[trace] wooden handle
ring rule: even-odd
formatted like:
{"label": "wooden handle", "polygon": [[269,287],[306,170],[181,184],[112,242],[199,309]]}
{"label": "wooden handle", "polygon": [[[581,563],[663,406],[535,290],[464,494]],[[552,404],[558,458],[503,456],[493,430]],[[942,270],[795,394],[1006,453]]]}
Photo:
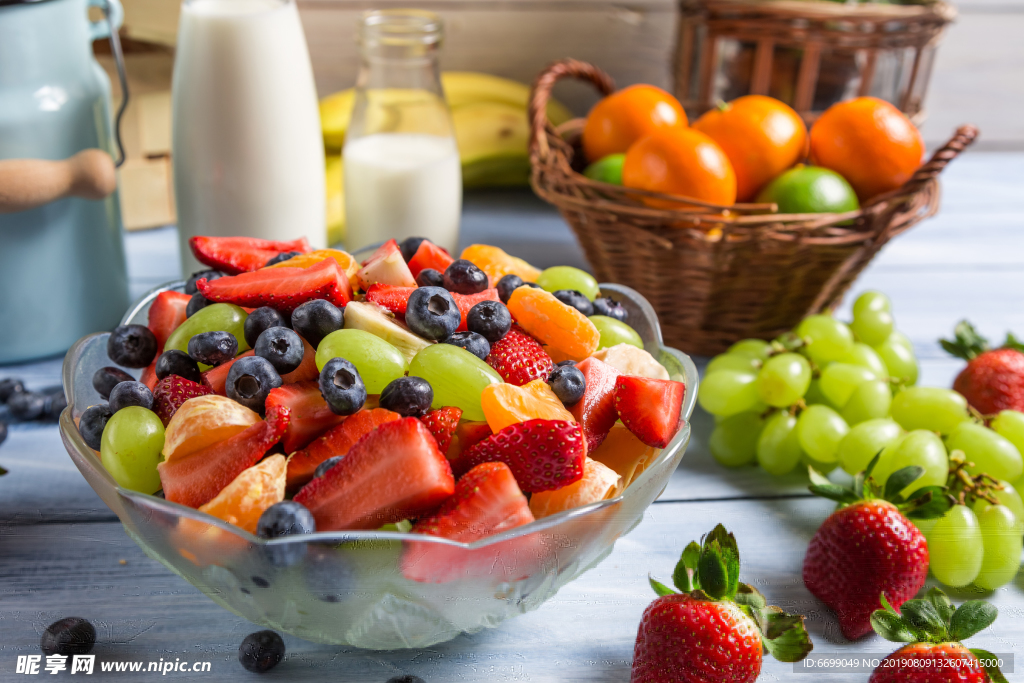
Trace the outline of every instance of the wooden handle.
{"label": "wooden handle", "polygon": [[114,162],[108,153],[98,149],[86,149],[65,160],[57,161],[34,159],[22,159],[0,160],[0,213],[11,213],[33,209],[56,200],[71,196],[95,200],[107,198],[116,188],[116,178]]}

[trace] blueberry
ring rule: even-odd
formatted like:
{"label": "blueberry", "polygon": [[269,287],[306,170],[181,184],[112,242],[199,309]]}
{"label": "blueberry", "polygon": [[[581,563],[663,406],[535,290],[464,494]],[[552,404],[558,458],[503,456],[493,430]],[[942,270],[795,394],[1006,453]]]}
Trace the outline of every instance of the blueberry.
{"label": "blueberry", "polygon": [[62,386],[57,386],[48,388],[41,391],[45,396],[44,407],[42,418],[48,420],[58,420],[61,414],[68,404],[67,399]]}
{"label": "blueberry", "polygon": [[467,314],[467,326],[469,331],[478,333],[492,343],[498,341],[508,333],[512,323],[512,317],[506,306],[500,302],[488,300],[474,305]]}
{"label": "blueberry", "polygon": [[0,445],[6,440],[8,432],[8,427],[6,422],[0,420]]}
{"label": "blueberry", "polygon": [[299,251],[290,251],[288,252],[281,252],[267,261],[263,266],[266,267],[289,260],[290,259],[301,254]]}
{"label": "blueberry", "polygon": [[137,381],[119,383],[110,393],[108,406],[112,413],[116,413],[123,408],[131,406],[137,406],[152,410],[154,403],[154,396],[146,385]]}
{"label": "blueberry", "polygon": [[299,334],[314,348],[318,347],[322,339],[332,332],[343,328],[344,322],[344,315],[342,310],[325,300],[315,299],[302,304],[293,311],[291,317],[291,326]]}
{"label": "blueberry", "polygon": [[423,679],[417,676],[409,674],[404,675],[396,676],[389,679],[385,683],[426,683]]}
{"label": "blueberry", "polygon": [[[301,504],[287,500],[275,504],[266,509],[259,518],[256,535],[262,538],[276,538],[293,535],[314,533],[316,529],[315,521],[311,512]],[[301,560],[306,553],[306,545],[297,543],[277,546],[263,546],[263,553],[273,565],[282,567],[291,566]]]}
{"label": "blueberry", "polygon": [[30,392],[26,391],[17,393],[8,398],[7,405],[10,415],[16,419],[22,421],[27,421],[36,420],[44,415],[46,396],[37,392]]}
{"label": "blueberry", "polygon": [[285,327],[271,327],[264,331],[258,338],[254,348],[255,355],[267,359],[281,375],[286,374],[297,369],[302,362],[305,350],[302,340],[297,333]]}
{"label": "blueberry", "polygon": [[261,307],[256,309],[248,315],[244,323],[244,338],[247,344],[251,347],[255,347],[257,339],[266,330],[272,327],[289,327],[289,321],[278,311],[270,307]]}
{"label": "blueberry", "polygon": [[226,274],[220,271],[214,270],[201,270],[192,274],[185,285],[184,294],[194,295],[198,292],[197,281],[205,278],[208,282],[225,276]]}
{"label": "blueberry", "polygon": [[421,287],[443,287],[444,283],[443,274],[435,269],[429,268],[424,268],[416,277],[416,284]]}
{"label": "blueberry", "polygon": [[259,413],[264,415],[266,398],[271,390],[282,385],[282,379],[272,364],[264,358],[255,355],[240,358],[233,363],[229,370],[225,386],[225,390],[227,397]]}
{"label": "blueberry", "polygon": [[558,367],[569,366],[576,367],[577,363],[575,360],[564,360],[554,364]]}
{"label": "blueberry", "polygon": [[323,477],[331,468],[342,460],[343,456],[333,456],[319,464],[314,472],[314,479]]}
{"label": "blueberry", "polygon": [[119,368],[109,366],[98,369],[94,374],[92,380],[92,385],[102,398],[107,399],[111,391],[118,383],[130,381],[134,381],[134,377]]}
{"label": "blueberry", "polygon": [[285,653],[285,646],[281,637],[275,632],[271,630],[265,630],[250,634],[244,639],[239,649],[238,655],[239,661],[246,670],[256,673],[264,673],[274,668],[282,659]]}
{"label": "blueberry", "polygon": [[487,275],[473,263],[464,259],[459,259],[452,262],[445,270],[443,275],[445,288],[451,291],[466,295],[475,294],[487,289],[489,282]]}
{"label": "blueberry", "polygon": [[311,546],[303,567],[303,577],[307,590],[320,601],[331,603],[338,603],[357,586],[355,573],[345,555],[330,547],[316,544]]}
{"label": "blueberry", "polygon": [[202,378],[197,362],[182,350],[172,349],[161,354],[156,363],[155,370],[156,377],[160,380],[172,374],[201,384]]}
{"label": "blueberry", "polygon": [[25,387],[21,379],[6,378],[0,381],[0,404],[4,404],[13,394],[20,393],[25,391]]}
{"label": "blueberry", "polygon": [[622,304],[608,297],[599,297],[593,301],[594,314],[601,315],[613,318],[623,322],[627,321],[628,313]]}
{"label": "blueberry", "polygon": [[107,347],[107,353],[110,359],[116,364],[124,367],[135,368],[143,368],[149,365],[157,355],[157,341],[153,333],[146,327],[142,325],[123,325],[114,329],[109,336]]}
{"label": "blueberry", "polygon": [[468,351],[482,360],[486,360],[490,352],[490,342],[481,335],[475,332],[457,332],[441,342],[444,343],[454,345]]}
{"label": "blueberry", "polygon": [[324,365],[319,378],[319,385],[322,396],[329,406],[332,412],[338,415],[350,415],[360,410],[366,401],[367,393],[366,388],[355,366],[344,358],[333,358]]}
{"label": "blueberry", "polygon": [[594,315],[594,307],[592,302],[584,295],[576,290],[563,289],[553,292],[553,296],[563,303],[574,308],[587,317]]}
{"label": "blueberry", "polygon": [[574,366],[562,365],[554,369],[546,380],[559,400],[566,406],[572,406],[582,398],[586,389],[586,382],[583,373]]}
{"label": "blueberry", "polygon": [[87,408],[83,413],[80,419],[79,426],[79,431],[87,445],[94,450],[99,451],[101,447],[101,440],[103,431],[112,413],[107,403],[102,403]]}
{"label": "blueberry", "polygon": [[414,333],[431,340],[444,340],[458,328],[461,321],[461,314],[451,294],[443,288],[435,287],[419,287],[413,291],[409,298],[405,318],[405,322]]}
{"label": "blueberry", "polygon": [[192,317],[197,312],[213,303],[213,302],[205,298],[201,293],[198,292],[193,294],[186,307],[186,317]]}
{"label": "blueberry", "polygon": [[209,331],[192,336],[188,343],[188,355],[197,362],[213,366],[220,365],[231,360],[236,356],[238,349],[237,339],[231,333],[224,331]]}
{"label": "blueberry", "polygon": [[433,389],[427,380],[413,376],[397,378],[385,386],[380,395],[379,403],[380,407],[397,413],[405,417],[420,417],[428,411],[433,401]]}
{"label": "blueberry", "polygon": [[513,274],[507,274],[498,281],[496,286],[499,296],[502,302],[507,303],[513,291],[518,287],[523,286],[524,282],[520,276]]}
{"label": "blueberry", "polygon": [[429,241],[422,237],[408,237],[401,242],[399,246],[404,260],[408,263],[413,258],[423,241]]}
{"label": "blueberry", "polygon": [[91,623],[85,619],[78,617],[68,617],[50,624],[41,636],[40,647],[45,655],[61,655],[65,656],[84,655],[90,652],[95,644],[96,632]]}

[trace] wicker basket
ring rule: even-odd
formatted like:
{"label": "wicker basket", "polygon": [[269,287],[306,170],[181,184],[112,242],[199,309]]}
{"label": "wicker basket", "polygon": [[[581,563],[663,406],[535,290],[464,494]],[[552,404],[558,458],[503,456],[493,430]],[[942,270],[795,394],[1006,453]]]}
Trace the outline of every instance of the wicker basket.
{"label": "wicker basket", "polygon": [[945,27],[957,16],[954,7],[940,0],[921,5],[860,4],[799,0],[681,0],[675,93],[690,116],[698,116],[721,100],[727,101],[746,94],[770,94],[795,108],[809,123],[833,103],[856,96],[872,95],[893,103],[918,124],[924,119],[923,104],[937,46]]}
{"label": "wicker basket", "polygon": [[583,160],[578,145],[583,120],[575,119],[553,130],[544,113],[553,86],[559,79],[570,77],[590,82],[605,96],[615,89],[609,76],[590,64],[566,59],[548,67],[535,81],[530,101],[532,185],[538,195],[557,207],[574,232],[598,280],[622,283],[639,291],[651,302],[661,321],[666,342],[687,352],[704,355],[717,354],[739,339],[751,337],[771,339],[789,329],[804,316],[832,307],[871,259],[890,239],[938,211],[939,189],[936,177],[979,133],[974,126],[964,125],[904,186],[870,201],[857,211],[840,214],[777,214],[775,205],[739,204],[727,208],[690,199],[678,210],[654,209],[638,200],[641,195],[679,202],[679,198],[591,181],[577,172]]}

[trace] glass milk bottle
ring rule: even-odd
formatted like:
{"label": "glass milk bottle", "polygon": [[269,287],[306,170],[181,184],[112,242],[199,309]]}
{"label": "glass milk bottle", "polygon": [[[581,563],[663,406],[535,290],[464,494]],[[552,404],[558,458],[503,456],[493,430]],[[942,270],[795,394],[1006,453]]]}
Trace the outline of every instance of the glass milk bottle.
{"label": "glass milk bottle", "polygon": [[174,179],[184,273],[199,269],[186,243],[192,235],[247,236],[283,241],[307,237],[314,248],[326,247],[325,163],[317,97],[309,55],[295,0],[185,0],[182,5],[172,86]]}
{"label": "glass milk bottle", "polygon": [[441,20],[431,12],[401,9],[366,12],[360,29],[361,67],[357,83],[354,108],[343,151],[346,216],[346,246],[352,251],[390,238],[425,237],[456,254],[462,198],[461,169],[451,118],[442,91],[437,60],[441,39]]}

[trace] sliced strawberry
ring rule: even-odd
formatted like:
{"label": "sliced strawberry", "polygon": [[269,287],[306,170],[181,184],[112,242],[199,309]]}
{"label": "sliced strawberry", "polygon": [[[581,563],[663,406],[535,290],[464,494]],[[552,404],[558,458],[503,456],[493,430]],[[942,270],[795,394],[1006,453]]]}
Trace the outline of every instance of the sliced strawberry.
{"label": "sliced strawberry", "polygon": [[417,277],[422,270],[427,268],[431,268],[443,273],[454,260],[448,252],[442,248],[435,245],[428,240],[423,240],[420,244],[416,252],[408,263],[408,267],[413,277]]}
{"label": "sliced strawberry", "polygon": [[420,418],[427,426],[435,438],[442,453],[447,453],[462,414],[462,409],[455,407],[444,407],[431,411]]}
{"label": "sliced strawberry", "polygon": [[416,288],[412,287],[402,287],[378,283],[369,286],[365,296],[366,300],[388,309],[403,318],[406,312],[409,298]]}
{"label": "sliced strawberry", "polygon": [[607,435],[618,418],[615,406],[615,380],[620,374],[617,369],[591,356],[575,366],[584,374],[586,386],[583,398],[569,409],[582,428],[587,440],[588,452],[594,452]]}
{"label": "sliced strawberry", "polygon": [[181,458],[163,462],[157,466],[166,499],[189,507],[198,508],[211,500],[243,471],[257,463],[273,445],[278,442],[286,430],[289,422],[289,410],[285,407],[272,407],[267,410],[266,419],[260,421],[226,440],[215,443]]}
{"label": "sliced strawberry", "polygon": [[522,490],[530,493],[557,489],[575,482],[583,477],[586,454],[586,443],[579,425],[568,421],[535,419],[511,425],[481,441],[462,453],[459,464],[471,468],[483,462],[503,462],[509,466]]}
{"label": "sliced strawberry", "polygon": [[211,301],[229,303],[250,307],[271,306],[282,312],[290,312],[303,303],[313,299],[325,299],[341,308],[352,299],[351,286],[346,274],[335,259],[325,259],[307,268],[277,267],[225,277],[210,281],[201,278],[196,284],[202,295]]}
{"label": "sliced strawberry", "polygon": [[621,375],[616,379],[614,401],[617,413],[624,426],[646,445],[657,448],[665,448],[677,431],[681,420],[680,413],[686,386],[681,382],[628,375]]}
{"label": "sliced strawberry", "polygon": [[491,344],[491,350],[486,362],[499,373],[506,382],[519,386],[537,379],[547,380],[554,368],[554,362],[539,342],[514,323],[508,333],[501,339]]}
{"label": "sliced strawberry", "polygon": [[491,436],[494,432],[486,421],[466,421],[459,424],[449,447],[445,453],[457,478],[465,474],[469,468],[462,457],[462,453],[481,441]]}
{"label": "sliced strawberry", "polygon": [[317,380],[320,374],[315,362],[315,349],[307,342],[303,338],[304,353],[302,362],[295,370],[282,376],[282,381],[287,384],[312,380]]}
{"label": "sliced strawberry", "polygon": [[304,381],[290,384],[285,384],[270,391],[266,400],[266,406],[284,406],[290,409],[291,419],[282,440],[282,445],[286,453],[291,453],[304,447],[324,434],[328,429],[343,422],[345,417],[334,414],[321,394],[318,381]]}
{"label": "sliced strawberry", "polygon": [[189,399],[214,393],[212,390],[203,385],[173,374],[157,382],[153,389],[154,411],[166,427],[171,418],[181,405]]}
{"label": "sliced strawberry", "polygon": [[146,385],[152,392],[157,384],[157,379],[155,371],[156,359],[142,371],[139,381]]}
{"label": "sliced strawberry", "polygon": [[189,239],[189,245],[196,259],[206,265],[232,275],[256,270],[263,267],[267,261],[283,252],[299,251],[304,254],[312,250],[305,237],[292,241],[275,241],[246,237],[222,237],[196,236]]}
{"label": "sliced strawberry", "polygon": [[293,490],[311,480],[316,469],[321,463],[332,457],[346,455],[350,448],[364,436],[383,424],[400,419],[401,415],[385,409],[361,409],[338,425],[331,428],[320,437],[312,442],[304,449],[291,453],[288,459],[287,479],[286,486],[289,490]]}
{"label": "sliced strawberry", "polygon": [[223,396],[226,395],[225,387],[227,376],[233,363],[240,358],[254,355],[254,351],[251,349],[239,355],[234,359],[214,367],[207,371],[202,373],[203,383],[215,393]]}
{"label": "sliced strawberry", "polygon": [[401,253],[397,240],[391,239],[376,250],[356,274],[360,286],[365,292],[373,283],[379,283],[405,287],[415,287],[416,283]]}
{"label": "sliced strawberry", "polygon": [[457,293],[451,293],[461,313],[461,321],[459,326],[456,331],[467,331],[467,316],[471,309],[477,304],[486,300],[501,301],[496,288],[490,288],[475,294],[469,295],[465,295]]}
{"label": "sliced strawberry", "polygon": [[[477,465],[456,484],[454,494],[444,502],[435,514],[416,523],[412,529],[413,533],[442,537],[465,543],[469,543],[534,521],[527,501],[508,466],[500,462],[490,462]],[[432,543],[407,543],[401,561],[403,576],[414,581],[440,583],[467,577],[485,575],[495,572],[503,562],[495,562],[496,554],[504,558],[509,548],[484,548],[468,552],[463,549]]]}
{"label": "sliced strawberry", "polygon": [[382,425],[365,436],[350,449],[343,459],[322,477],[314,479],[297,493],[294,500],[308,508],[315,517],[317,531],[359,529],[376,529],[383,525],[422,515],[434,509],[454,492],[454,480],[448,463],[427,427],[416,418],[407,417]]}
{"label": "sliced strawberry", "polygon": [[186,309],[191,297],[186,294],[168,289],[158,294],[151,304],[148,313],[148,327],[153,333],[157,341],[157,349],[162,350],[166,341],[174,330],[187,318]]}

